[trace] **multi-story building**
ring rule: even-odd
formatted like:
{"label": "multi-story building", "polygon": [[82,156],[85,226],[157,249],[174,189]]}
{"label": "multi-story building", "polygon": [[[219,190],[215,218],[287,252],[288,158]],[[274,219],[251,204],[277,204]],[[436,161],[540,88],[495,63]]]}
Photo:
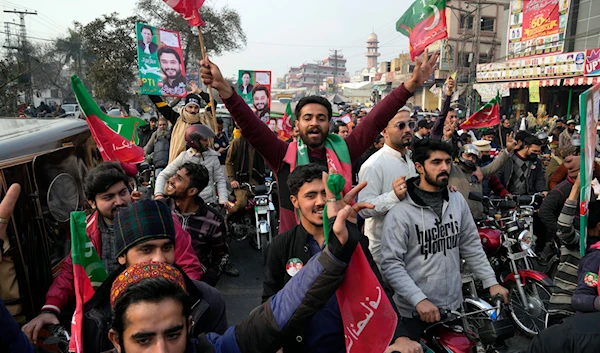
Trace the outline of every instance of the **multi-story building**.
{"label": "multi-story building", "polygon": [[288,75],[287,88],[307,87],[309,89],[316,89],[322,84],[324,79],[332,78],[332,84],[347,83],[349,79],[346,74],[346,59],[340,54],[336,55],[331,55],[324,59],[316,63],[306,63],[299,66],[290,68]]}

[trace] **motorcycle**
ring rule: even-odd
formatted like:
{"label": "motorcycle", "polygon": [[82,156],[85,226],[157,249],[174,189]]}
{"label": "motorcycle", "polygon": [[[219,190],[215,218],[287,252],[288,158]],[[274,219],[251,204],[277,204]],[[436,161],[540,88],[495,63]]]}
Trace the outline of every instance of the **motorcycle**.
{"label": "motorcycle", "polygon": [[134,190],[140,191],[142,194],[142,199],[152,199],[154,194],[155,186],[156,170],[154,165],[146,162],[143,162],[137,165],[138,172],[134,180]]}
{"label": "motorcycle", "polygon": [[[440,309],[441,320],[431,325],[425,329],[421,343],[424,347],[423,351],[427,353],[431,352],[442,353],[456,353],[497,352],[494,345],[514,335],[514,330],[509,321],[501,316],[503,298],[499,297],[492,298],[493,306],[484,300],[474,297],[466,297],[460,311],[453,311],[445,309]],[[418,313],[414,313],[412,318],[419,318]]]}
{"label": "motorcycle", "polygon": [[483,197],[479,194],[470,193],[469,199],[482,201],[489,210],[487,217],[476,220],[482,246],[497,277],[498,282],[509,290],[509,303],[508,307],[511,319],[519,331],[529,337],[535,336],[547,326],[547,309],[551,295],[552,280],[545,274],[533,269],[531,258],[537,257],[534,250],[535,242],[535,237],[533,233],[533,216],[534,210],[533,201],[537,197],[528,195],[516,196],[512,199]]}
{"label": "motorcycle", "polygon": [[[266,262],[267,255],[273,236],[277,234],[278,230],[278,222],[276,218],[275,209],[273,202],[273,190],[277,183],[276,181],[267,178],[264,184],[253,186],[247,183],[241,183],[240,188],[249,190],[252,194],[248,199],[248,203],[238,222],[228,222],[229,234],[238,241],[242,241],[251,234],[253,234],[252,245],[255,250],[262,250],[263,261]],[[232,206],[236,203],[229,203]],[[254,213],[254,217],[250,216]]]}

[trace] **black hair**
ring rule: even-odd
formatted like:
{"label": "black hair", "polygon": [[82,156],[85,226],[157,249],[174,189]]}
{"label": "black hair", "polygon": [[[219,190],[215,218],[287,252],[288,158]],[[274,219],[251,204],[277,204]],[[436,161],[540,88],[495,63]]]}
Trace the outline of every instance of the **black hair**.
{"label": "black hair", "polygon": [[529,146],[533,145],[542,146],[543,144],[540,139],[535,136],[527,136],[523,141],[523,146]]}
{"label": "black hair", "polygon": [[590,201],[588,205],[588,229],[592,229],[596,227],[599,222],[600,224],[600,201]]}
{"label": "black hair", "polygon": [[125,328],[126,318],[126,311],[131,305],[142,302],[155,303],[159,303],[167,299],[172,299],[178,302],[182,305],[182,315],[186,318],[186,322],[191,313],[191,306],[192,302],[190,296],[186,294],[180,286],[174,282],[163,277],[156,277],[154,278],[146,278],[137,283],[130,285],[120,297],[116,301],[113,310],[112,323],[112,327],[119,335],[119,339],[123,344],[123,333]]}
{"label": "black hair", "polygon": [[255,93],[259,91],[263,91],[265,92],[267,97],[271,96],[269,94],[268,88],[266,86],[258,85],[252,89],[252,97],[254,97]]}
{"label": "black hair", "polygon": [[333,129],[333,133],[338,134],[339,132],[339,128],[342,127],[347,127],[347,124],[345,122],[341,121],[338,121],[334,124]]}
{"label": "black hair", "polygon": [[379,143],[380,140],[384,138],[384,137],[380,132],[376,137],[374,141],[374,143]]}
{"label": "black hair", "polygon": [[317,179],[322,179],[322,172],[327,172],[327,169],[323,166],[319,164],[314,163],[310,163],[310,164],[299,166],[294,169],[292,173],[289,174],[287,182],[288,187],[291,195],[297,196],[299,190],[305,183],[309,183]]}
{"label": "black hair", "polygon": [[204,190],[208,186],[209,180],[209,173],[206,167],[200,164],[194,163],[189,163],[189,162],[182,165],[179,169],[185,169],[187,174],[190,178],[189,187],[198,188],[198,194]]}
{"label": "black hair", "polygon": [[247,74],[248,75],[251,77],[251,76],[250,72],[246,71],[244,71],[241,76],[242,77]]}
{"label": "black hair", "polygon": [[223,119],[221,117],[217,117],[216,119],[216,123],[219,125],[223,125]]}
{"label": "black hair", "polygon": [[437,140],[431,139],[421,139],[423,140],[416,141],[411,148],[414,152],[412,158],[414,163],[418,163],[424,166],[426,160],[430,158],[432,152],[436,151],[440,151],[445,152],[451,157],[453,156],[453,148],[451,144]]}
{"label": "black hair", "polygon": [[525,131],[520,131],[516,133],[515,137],[515,141],[524,141],[527,137],[532,136],[529,132]]}
{"label": "black hair", "polygon": [[88,200],[95,201],[96,196],[97,194],[106,192],[109,188],[121,181],[127,186],[130,180],[118,162],[105,162],[98,165],[87,173],[84,183],[84,191]]}
{"label": "black hair", "polygon": [[159,59],[160,60],[161,55],[166,53],[175,55],[175,56],[178,61],[180,65],[182,62],[178,52],[172,48],[162,46],[158,49],[157,56]]}
{"label": "black hair", "polygon": [[147,29],[153,34],[154,34],[153,30],[150,26],[146,25],[145,25],[141,27],[140,32],[141,33],[143,29]]}
{"label": "black hair", "polygon": [[297,104],[295,108],[295,115],[296,119],[299,119],[301,110],[305,105],[310,104],[318,104],[323,106],[327,109],[328,115],[328,119],[331,120],[333,113],[331,103],[325,98],[318,96],[308,96],[301,99]]}
{"label": "black hair", "polygon": [[465,143],[468,141],[466,140],[472,139],[471,135],[470,135],[467,133],[463,133],[459,138],[461,142]]}
{"label": "black hair", "polygon": [[152,117],[148,120],[151,121],[157,122],[159,120],[155,117]]}

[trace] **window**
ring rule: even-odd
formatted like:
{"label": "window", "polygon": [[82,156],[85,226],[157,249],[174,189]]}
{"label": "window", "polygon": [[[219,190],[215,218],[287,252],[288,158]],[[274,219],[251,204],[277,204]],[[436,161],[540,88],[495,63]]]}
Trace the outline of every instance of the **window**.
{"label": "window", "polygon": [[460,28],[463,29],[473,29],[473,23],[474,19],[473,16],[460,15]]}
{"label": "window", "polygon": [[473,54],[469,52],[460,52],[459,55],[459,65],[462,65],[462,67],[469,67],[470,65],[470,64],[469,60],[472,60],[472,56]]}
{"label": "window", "polygon": [[481,30],[484,31],[494,31],[495,19],[493,18],[486,17],[482,17],[481,20]]}

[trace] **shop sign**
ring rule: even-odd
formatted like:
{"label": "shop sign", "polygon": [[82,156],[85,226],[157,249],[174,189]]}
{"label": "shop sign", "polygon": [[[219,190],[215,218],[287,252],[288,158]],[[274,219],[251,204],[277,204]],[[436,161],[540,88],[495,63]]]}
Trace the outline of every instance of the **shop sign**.
{"label": "shop sign", "polygon": [[585,72],[585,76],[596,76],[600,75],[600,49],[586,49]]}

